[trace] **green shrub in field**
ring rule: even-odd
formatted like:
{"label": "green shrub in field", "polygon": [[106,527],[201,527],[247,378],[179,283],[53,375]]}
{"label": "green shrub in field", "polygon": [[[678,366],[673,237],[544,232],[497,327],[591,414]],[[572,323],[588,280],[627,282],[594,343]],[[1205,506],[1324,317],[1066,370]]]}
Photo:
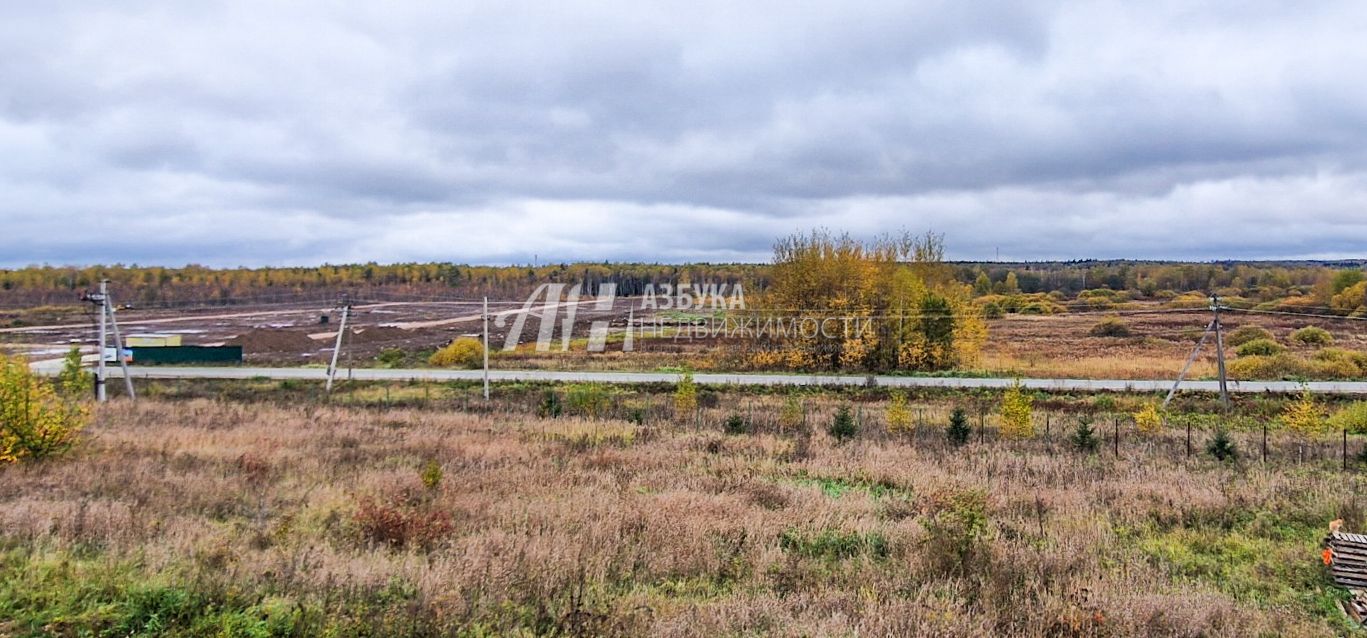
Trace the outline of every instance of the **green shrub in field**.
{"label": "green shrub in field", "polygon": [[784,551],[800,556],[831,561],[839,561],[863,555],[875,559],[886,559],[890,553],[889,543],[883,535],[877,532],[865,534],[827,529],[815,534],[807,534],[795,529],[789,529],[782,532],[779,537],[780,546]]}
{"label": "green shrub in field", "polygon": [[1207,444],[1206,452],[1221,462],[1228,461],[1237,461],[1239,454],[1237,447],[1233,441],[1229,438],[1225,429],[1221,428],[1216,431],[1215,437]]}
{"label": "green shrub in field", "polygon": [[955,407],[951,415],[949,424],[946,433],[949,442],[956,447],[961,446],[967,443],[971,434],[971,430],[967,418],[965,411],[960,407]]}
{"label": "green shrub in field", "polygon": [[542,400],[537,411],[538,416],[545,418],[556,418],[560,416],[564,410],[558,394],[551,390],[547,390],[543,395]]}
{"label": "green shrub in field", "polygon": [[395,368],[400,366],[406,357],[406,353],[402,349],[394,348],[387,348],[382,350],[375,358],[380,367],[389,368]]}
{"label": "green shrub in field", "polygon": [[1237,347],[1236,351],[1239,356],[1270,356],[1279,354],[1285,351],[1285,347],[1270,339],[1254,339],[1243,344]]}
{"label": "green shrub in field", "polygon": [[843,405],[838,408],[836,413],[828,430],[828,434],[837,440],[837,442],[844,442],[856,436],[858,432],[858,428],[851,413],[849,405]]}
{"label": "green shrub in field", "polygon": [[1088,333],[1092,336],[1105,337],[1126,337],[1131,336],[1131,331],[1127,323],[1126,323],[1118,317],[1108,317],[1095,324]]}
{"label": "green shrub in field", "polygon": [[1337,431],[1346,430],[1351,433],[1360,434],[1367,434],[1367,401],[1359,401],[1350,404],[1333,413],[1328,419],[1327,423],[1332,430]]}
{"label": "green shrub in field", "polygon": [[799,397],[795,394],[790,394],[785,400],[783,406],[780,411],[778,420],[781,430],[795,430],[803,425],[805,418],[803,406]]}
{"label": "green shrub in field", "polygon": [[1225,343],[1232,347],[1237,347],[1254,340],[1263,339],[1275,341],[1274,335],[1269,331],[1261,327],[1253,325],[1244,325],[1229,333],[1225,338]]}
{"label": "green shrub in field", "polygon": [[577,414],[591,418],[599,418],[605,414],[609,405],[609,393],[607,387],[601,384],[592,383],[570,385],[566,392],[566,404]]}
{"label": "green shrub in field", "polygon": [[1367,354],[1333,348],[1327,348],[1318,352],[1311,359],[1303,359],[1287,353],[1281,353],[1271,356],[1242,356],[1227,364],[1230,377],[1243,380],[1265,379],[1270,380],[1309,378],[1348,379],[1367,376]]}
{"label": "green shrub in field", "polygon": [[684,372],[680,377],[673,396],[673,400],[675,415],[678,419],[692,418],[698,407],[698,391],[691,372]]}
{"label": "green shrub in field", "polygon": [[439,488],[443,478],[443,471],[441,465],[435,459],[427,461],[420,472],[420,479],[426,489],[431,491],[435,491]]}
{"label": "green shrub in field", "polygon": [[936,512],[924,523],[929,556],[939,570],[945,573],[960,574],[970,570],[983,550],[983,538],[986,532],[987,524],[985,491],[975,489],[950,494],[947,498],[935,499]]}
{"label": "green shrub in field", "polygon": [[727,417],[724,423],[724,429],[727,434],[736,435],[742,435],[748,433],[750,428],[748,423],[742,415],[733,413]]}
{"label": "green shrub in field", "polygon": [[1062,314],[1067,312],[1067,308],[1059,304],[1046,301],[1036,301],[1022,305],[1018,312],[1023,315],[1049,315]]}
{"label": "green shrub in field", "polygon": [[1354,351],[1341,348],[1331,347],[1326,347],[1315,352],[1312,357],[1313,361],[1335,363],[1346,362],[1361,371],[1367,371],[1367,353],[1358,351]]}
{"label": "green shrub in field", "polygon": [[66,399],[75,401],[90,396],[93,387],[94,374],[82,367],[82,355],[78,346],[72,346],[68,351],[63,360],[63,367],[57,379],[57,389]]}
{"label": "green shrub in field", "polygon": [[1095,434],[1095,430],[1091,423],[1091,417],[1080,417],[1077,422],[1073,432],[1069,435],[1069,441],[1076,450],[1083,452],[1093,452],[1098,448],[1099,442]]}
{"label": "green shrub in field", "polygon": [[467,337],[457,339],[451,343],[435,352],[429,359],[429,364],[438,367],[459,367],[469,369],[482,367],[484,352],[483,345],[479,340]]}
{"label": "green shrub in field", "polygon": [[1321,328],[1313,326],[1307,326],[1292,333],[1291,337],[1292,341],[1309,346],[1322,347],[1332,345],[1334,340],[1331,334],[1327,331]]}

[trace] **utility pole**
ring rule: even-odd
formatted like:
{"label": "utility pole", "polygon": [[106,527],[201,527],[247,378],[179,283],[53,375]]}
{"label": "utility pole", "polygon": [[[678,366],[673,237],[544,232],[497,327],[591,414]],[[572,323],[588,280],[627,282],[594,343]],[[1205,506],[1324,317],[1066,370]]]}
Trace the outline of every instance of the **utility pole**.
{"label": "utility pole", "polygon": [[486,402],[490,399],[489,363],[489,323],[488,296],[483,297],[483,310],[482,314],[483,334],[483,397]]}
{"label": "utility pole", "polygon": [[126,392],[130,399],[136,398],[128,366],[123,357],[123,343],[114,314],[114,309],[108,290],[108,280],[102,278],[98,292],[85,294],[82,299],[98,306],[98,352],[96,362],[95,394],[98,402],[107,402],[107,376],[106,355],[108,348],[109,330],[112,324],[115,356],[121,366]]}
{"label": "utility pole", "polygon": [[1212,294],[1211,299],[1211,309],[1214,315],[1213,322],[1216,338],[1217,357],[1219,378],[1219,386],[1222,404],[1227,412],[1230,407],[1230,402],[1227,384],[1225,357],[1218,295]]}
{"label": "utility pole", "polygon": [[342,316],[339,327],[335,344],[327,374],[327,379],[325,387],[325,392],[330,393],[333,386],[337,370],[338,357],[341,349],[349,318],[350,311],[352,306],[348,298],[344,295],[340,301],[342,309]]}
{"label": "utility pole", "polygon": [[106,383],[106,367],[105,362],[107,343],[107,280],[101,279],[99,293],[91,299],[99,305],[99,324],[98,347],[96,378],[96,397],[98,402],[107,402]]}

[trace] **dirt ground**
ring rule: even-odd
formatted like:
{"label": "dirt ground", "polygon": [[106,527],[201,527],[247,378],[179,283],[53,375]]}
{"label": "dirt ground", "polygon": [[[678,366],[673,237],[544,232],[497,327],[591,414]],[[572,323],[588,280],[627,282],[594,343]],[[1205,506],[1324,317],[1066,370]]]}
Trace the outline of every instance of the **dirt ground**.
{"label": "dirt ground", "polygon": [[[1174,378],[1210,320],[1209,311],[1168,311],[1155,304],[1124,312],[1121,318],[1129,328],[1130,337],[1095,337],[1089,332],[1106,314],[1067,314],[1051,316],[1012,315],[989,321],[989,336],[979,361],[964,367],[964,373],[1040,377],[1153,379]],[[635,309],[635,300],[619,298],[611,309],[597,309],[591,302],[577,307],[569,351],[561,351],[561,332],[566,309],[559,309],[550,350],[535,350],[540,321],[530,316],[522,326],[520,344],[515,351],[503,352],[506,336],[515,324],[515,316],[505,316],[503,325],[490,321],[491,365],[497,368],[645,370],[684,366],[710,370],[726,364],[727,356],[745,345],[731,340],[678,338],[669,334],[691,316]],[[330,358],[341,310],[314,305],[270,306],[187,311],[129,309],[118,312],[123,334],[166,333],[181,335],[186,345],[242,345],[248,365],[322,365]],[[352,366],[377,366],[376,357],[386,350],[402,351],[399,365],[423,365],[426,354],[461,336],[480,336],[479,305],[471,302],[388,302],[354,306],[341,357]],[[33,313],[0,316],[0,348],[38,359],[60,357],[72,344],[94,351],[95,334],[93,317],[78,309],[45,308]],[[1367,351],[1367,336],[1362,322],[1295,316],[1229,312],[1223,326],[1230,331],[1249,324],[1268,328],[1282,343],[1295,347],[1287,337],[1296,329],[1315,324],[1331,332],[1338,347]],[[665,326],[665,337],[635,337],[632,352],[624,352],[621,341],[628,315],[636,321]],[[611,325],[607,352],[588,354],[585,340],[595,321]],[[1217,373],[1212,339],[1192,366],[1190,377],[1210,377]],[[521,309],[522,301],[491,301],[490,312],[496,315]]]}

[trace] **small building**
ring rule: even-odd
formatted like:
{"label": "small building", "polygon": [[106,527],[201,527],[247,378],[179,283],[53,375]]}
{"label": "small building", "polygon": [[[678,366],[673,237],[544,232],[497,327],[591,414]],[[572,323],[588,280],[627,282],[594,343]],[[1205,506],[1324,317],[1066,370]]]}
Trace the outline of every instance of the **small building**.
{"label": "small building", "polygon": [[173,347],[182,345],[182,336],[177,334],[130,334],[125,340],[125,347]]}
{"label": "small building", "polygon": [[243,348],[239,346],[155,346],[151,347],[131,347],[133,363],[141,365],[154,364],[189,364],[193,363],[240,364],[243,360]]}

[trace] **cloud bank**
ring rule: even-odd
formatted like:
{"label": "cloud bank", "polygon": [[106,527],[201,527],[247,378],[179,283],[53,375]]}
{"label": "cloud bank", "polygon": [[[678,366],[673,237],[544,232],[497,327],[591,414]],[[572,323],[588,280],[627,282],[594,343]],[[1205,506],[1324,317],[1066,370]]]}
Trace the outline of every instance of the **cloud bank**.
{"label": "cloud bank", "polygon": [[122,262],[219,265],[422,260],[488,263],[579,260],[763,261],[778,235],[822,225],[867,235],[904,228],[945,232],[953,259],[1039,259],[1101,257],[1214,259],[1365,256],[1367,244],[1367,85],[1357,80],[1367,65],[1367,4],[1335,0],[1290,8],[1275,2],[1157,2],[692,3],[674,11],[653,3],[463,3],[447,8],[377,2],[339,10],[337,3],[38,3],[6,9],[0,44],[0,264]]}

